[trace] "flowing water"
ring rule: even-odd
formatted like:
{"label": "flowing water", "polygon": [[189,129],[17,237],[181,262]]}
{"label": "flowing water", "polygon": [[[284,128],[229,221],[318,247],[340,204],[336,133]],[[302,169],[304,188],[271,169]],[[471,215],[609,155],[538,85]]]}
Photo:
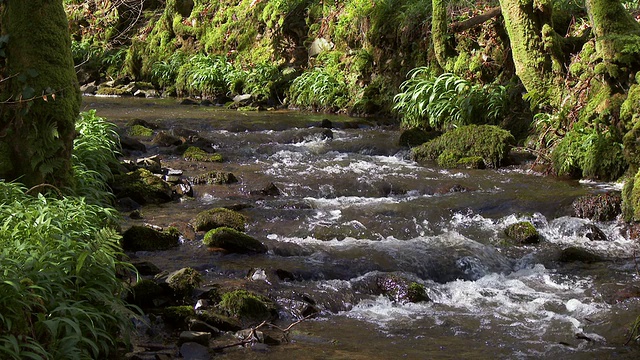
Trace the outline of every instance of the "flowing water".
{"label": "flowing water", "polygon": [[[257,276],[251,285],[284,305],[279,320],[285,325],[299,318],[288,310],[301,298],[314,300],[321,316],[295,325],[290,344],[264,348],[225,351],[218,357],[232,359],[440,359],[515,359],[563,357],[568,359],[639,358],[639,345],[626,345],[628,327],[640,312],[637,263],[633,259],[639,243],[627,239],[625,226],[617,222],[593,223],[606,233],[609,241],[589,241],[579,229],[590,221],[572,217],[571,204],[576,197],[605,190],[616,185],[564,181],[535,174],[521,167],[496,170],[445,170],[409,161],[407,149],[397,146],[399,130],[387,121],[288,112],[244,113],[212,107],[180,106],[173,100],[85,98],[85,108],[96,108],[99,114],[121,125],[132,118],[141,118],[166,129],[193,129],[226,158],[223,164],[192,164],[165,150],[150,146],[148,154],[160,153],[165,166],[182,169],[187,177],[212,169],[232,172],[240,181],[231,185],[196,185],[195,199],[142,208],[145,222],[161,226],[190,222],[203,209],[240,204],[249,220],[247,232],[262,241],[270,250],[265,255],[225,255],[208,251],[201,243],[202,233],[173,250],[135,254],[167,271],[190,266],[202,272],[210,283],[246,282],[253,269],[263,269],[267,279]],[[425,285],[432,302],[399,304],[371,290],[378,277],[385,274],[397,274]],[[505,247],[504,227],[521,220],[531,221],[544,237],[542,243],[532,246]],[[590,249],[608,260],[593,264],[557,262],[559,250],[570,245]],[[333,140],[313,128],[325,117],[333,121]],[[280,196],[255,195],[255,191],[272,182],[283,192]],[[281,281],[276,272],[289,278]]]}

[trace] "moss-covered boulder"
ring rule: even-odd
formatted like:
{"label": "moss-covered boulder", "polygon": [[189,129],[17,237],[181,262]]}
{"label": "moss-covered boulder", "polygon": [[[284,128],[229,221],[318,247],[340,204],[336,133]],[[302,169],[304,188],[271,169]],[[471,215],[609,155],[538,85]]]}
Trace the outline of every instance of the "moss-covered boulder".
{"label": "moss-covered boulder", "polygon": [[192,177],[189,178],[189,181],[193,184],[197,185],[202,184],[215,185],[230,184],[238,182],[238,180],[233,173],[228,172],[216,171],[212,171]]}
{"label": "moss-covered boulder", "polygon": [[225,227],[231,228],[240,231],[244,231],[246,220],[245,216],[235,211],[224,208],[213,208],[215,209],[206,210],[199,213],[193,221],[196,231],[208,231],[216,228]]}
{"label": "moss-covered boulder", "polygon": [[196,270],[190,267],[186,267],[169,274],[166,281],[168,285],[173,291],[176,297],[183,298],[190,296],[196,288],[197,289],[202,283],[203,279],[201,274]]}
{"label": "moss-covered boulder", "polygon": [[418,146],[429,141],[434,139],[443,134],[437,131],[427,131],[423,129],[417,128],[411,128],[403,131],[400,136],[398,143],[400,146],[413,147]]}
{"label": "moss-covered boulder", "polygon": [[172,228],[162,231],[143,226],[134,225],[122,234],[121,245],[124,251],[150,251],[165,250],[176,247],[180,244],[179,239],[179,233],[177,229]]}
{"label": "moss-covered boulder", "polygon": [[149,137],[153,136],[153,130],[142,125],[136,125],[138,124],[130,126],[126,129],[127,135],[137,137]]}
{"label": "moss-covered boulder", "polygon": [[597,221],[610,221],[615,220],[617,216],[622,212],[621,207],[622,199],[620,195],[616,193],[602,193],[604,194],[590,195],[581,197],[575,200],[572,205],[576,217],[585,218]]}
{"label": "moss-covered boulder", "polygon": [[211,248],[219,248],[232,253],[265,253],[267,250],[266,246],[256,239],[246,234],[234,229],[226,227],[221,227],[208,231],[205,235],[203,242],[206,245]]}
{"label": "moss-covered boulder", "polygon": [[156,306],[156,301],[161,297],[166,295],[164,289],[158,284],[155,281],[147,279],[143,279],[139,281],[132,287],[127,299],[128,303],[134,304],[142,308],[148,308]]}
{"label": "moss-covered boulder", "polygon": [[504,231],[506,236],[511,239],[521,244],[534,244],[540,242],[540,236],[538,232],[535,228],[531,223],[527,221],[515,223],[506,227]]}
{"label": "moss-covered boulder", "polygon": [[111,186],[117,198],[124,198],[128,197],[140,204],[159,204],[167,202],[172,199],[172,192],[171,185],[149,171],[145,169],[137,169],[137,170],[124,174],[115,175]]}
{"label": "moss-covered boulder", "polygon": [[169,133],[164,131],[161,131],[156,134],[152,140],[152,143],[156,145],[165,147],[181,145],[184,141],[180,138],[170,134]]}
{"label": "moss-covered boulder", "polygon": [[196,313],[192,306],[172,306],[164,308],[163,313],[163,318],[166,324],[179,329],[186,328],[190,320],[196,318]]}
{"label": "moss-covered boulder", "polygon": [[222,294],[222,299],[218,305],[219,309],[227,313],[231,316],[243,319],[265,320],[275,318],[277,314],[275,303],[266,297],[246,290],[241,289],[232,291]]}
{"label": "moss-covered boulder", "polygon": [[496,126],[488,125],[469,125],[459,127],[446,133],[439,137],[412,149],[412,155],[413,159],[419,162],[437,160],[441,166],[456,167],[460,165],[459,160],[466,159],[462,161],[468,164],[473,162],[473,158],[478,157],[482,158],[485,166],[491,168],[496,168],[506,163],[510,149],[515,142],[514,137],[507,131]]}
{"label": "moss-covered boulder", "polygon": [[391,300],[398,303],[405,304],[403,303],[414,302],[412,303],[429,301],[430,300],[423,285],[406,279],[396,275],[386,275],[376,278],[376,284],[381,292]]}
{"label": "moss-covered boulder", "polygon": [[223,160],[222,155],[217,153],[209,153],[197,147],[191,146],[184,152],[183,156],[186,161],[214,162],[222,162]]}

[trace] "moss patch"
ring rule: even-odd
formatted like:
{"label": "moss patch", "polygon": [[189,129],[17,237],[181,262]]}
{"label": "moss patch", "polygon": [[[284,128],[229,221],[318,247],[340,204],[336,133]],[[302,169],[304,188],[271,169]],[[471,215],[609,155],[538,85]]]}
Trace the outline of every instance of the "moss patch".
{"label": "moss patch", "polygon": [[191,295],[195,289],[199,287],[202,283],[203,279],[201,274],[196,270],[190,267],[186,267],[176,271],[170,274],[167,279],[167,283],[177,297],[183,298]]}
{"label": "moss patch", "polygon": [[129,251],[150,251],[165,250],[179,246],[179,234],[175,228],[170,228],[164,231],[160,231],[147,227],[134,225],[124,233],[121,240],[121,244],[124,250]]}
{"label": "moss patch", "polygon": [[[412,154],[414,159],[419,162],[427,160],[438,160],[438,163],[448,167],[452,165],[458,166],[460,160],[467,158],[480,157],[486,166],[492,168],[496,168],[505,163],[512,145],[515,141],[514,137],[507,131],[496,126],[488,125],[469,125],[459,127],[446,133],[441,136],[418,147],[412,149]],[[463,163],[471,162],[474,159],[465,159]]]}
{"label": "moss patch", "polygon": [[149,137],[153,136],[153,130],[146,127],[142,125],[133,125],[127,128],[127,134],[130,136]]}
{"label": "moss patch", "polygon": [[264,253],[268,250],[261,242],[254,238],[237,230],[226,227],[221,227],[208,231],[204,236],[203,243],[209,247],[214,248],[220,248],[233,253]]}
{"label": "moss patch", "polygon": [[183,328],[187,326],[189,320],[196,317],[195,311],[192,306],[171,306],[165,308],[163,312],[163,317],[166,323],[176,328]]}
{"label": "moss patch", "polygon": [[197,147],[190,147],[184,152],[183,156],[185,160],[189,161],[212,162],[222,162],[223,160],[222,155],[217,153],[209,153]]}
{"label": "moss patch", "polygon": [[194,220],[194,224],[196,231],[208,231],[216,228],[225,227],[231,228],[240,231],[244,231],[245,229],[246,218],[241,214],[235,211],[224,208],[214,208],[216,209],[207,210],[199,213]]}
{"label": "moss patch", "polygon": [[244,290],[236,290],[222,294],[222,299],[218,305],[220,309],[235,317],[248,319],[263,320],[269,319],[274,317],[276,313],[276,308],[274,303],[267,298],[258,294]]}
{"label": "moss patch", "polygon": [[515,241],[521,244],[534,244],[540,242],[540,236],[538,232],[532,224],[528,221],[524,221],[509,225],[504,231],[506,236]]}
{"label": "moss patch", "polygon": [[188,178],[190,179],[188,180],[194,184],[207,184],[211,185],[218,184],[230,184],[238,182],[238,180],[233,173],[227,172],[211,171],[206,173],[196,176]]}

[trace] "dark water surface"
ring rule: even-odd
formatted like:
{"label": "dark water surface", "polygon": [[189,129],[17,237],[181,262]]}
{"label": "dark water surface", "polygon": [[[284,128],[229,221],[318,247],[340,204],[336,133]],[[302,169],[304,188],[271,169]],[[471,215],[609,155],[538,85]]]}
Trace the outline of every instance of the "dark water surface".
{"label": "dark water surface", "polygon": [[[316,301],[322,315],[294,326],[290,344],[257,349],[232,349],[218,355],[224,359],[517,359],[562,357],[568,359],[640,358],[639,346],[625,346],[629,324],[640,314],[640,300],[622,295],[638,290],[638,272],[633,258],[639,243],[627,240],[625,227],[618,222],[596,223],[610,241],[590,241],[578,230],[589,221],[572,217],[571,202],[577,197],[617,185],[560,181],[517,168],[498,170],[445,170],[417,164],[408,159],[408,150],[397,146],[400,131],[385,119],[373,120],[282,111],[246,113],[211,107],[179,106],[175,100],[152,100],[85,97],[85,109],[96,108],[97,114],[121,125],[134,118],[144,119],[167,130],[193,129],[226,158],[224,164],[188,164],[170,151],[151,146],[147,155],[160,152],[164,166],[184,170],[186,177],[210,170],[230,171],[241,181],[233,185],[195,186],[195,199],[142,208],[145,222],[161,226],[191,221],[201,210],[238,203],[249,207],[241,211],[249,218],[248,233],[262,241],[270,250],[265,255],[225,255],[209,252],[201,243],[202,233],[171,251],[135,254],[168,271],[190,266],[202,271],[209,283],[233,283],[245,278],[252,269],[264,269],[269,281],[257,280],[250,284],[283,304],[304,295]],[[379,275],[389,273],[401,275],[425,285],[433,302],[401,305],[384,297],[371,295],[370,286]],[[539,246],[505,247],[504,227],[521,220],[530,220],[545,238]],[[564,264],[557,261],[560,250],[570,245],[590,249],[608,260],[594,264]],[[314,128],[326,117],[334,123],[333,139],[325,139]],[[278,197],[252,195],[251,191],[263,188],[272,181],[283,193]],[[295,280],[283,281],[274,275],[276,269],[290,273]],[[283,310],[280,321],[285,326],[298,318]]]}

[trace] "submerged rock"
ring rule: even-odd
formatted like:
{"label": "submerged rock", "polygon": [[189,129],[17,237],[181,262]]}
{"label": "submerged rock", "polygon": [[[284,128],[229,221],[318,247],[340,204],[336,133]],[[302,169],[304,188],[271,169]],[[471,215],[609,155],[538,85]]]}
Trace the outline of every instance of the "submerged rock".
{"label": "submerged rock", "polygon": [[267,252],[267,248],[258,240],[246,234],[234,229],[226,227],[221,227],[208,231],[205,235],[203,242],[206,245],[211,248],[219,248],[232,253],[263,253]]}
{"label": "submerged rock", "polygon": [[515,241],[521,244],[534,244],[540,242],[540,236],[538,232],[535,228],[531,223],[527,221],[523,221],[507,226],[504,231],[506,236]]}
{"label": "submerged rock", "polygon": [[150,251],[165,250],[179,246],[179,233],[177,229],[172,228],[162,231],[150,228],[151,227],[134,225],[122,234],[121,245],[124,251]]}
{"label": "submerged rock", "polygon": [[246,217],[238,212],[224,208],[213,208],[215,209],[206,210],[198,213],[194,221],[194,226],[196,231],[208,231],[216,228],[225,227],[231,228],[240,231],[244,231],[245,229]]}
{"label": "submerged rock", "polygon": [[251,196],[252,195],[273,196],[277,196],[281,195],[281,192],[279,188],[273,183],[269,183],[267,186],[262,189],[258,190],[254,190],[250,191]]}
{"label": "submerged rock", "polygon": [[572,205],[576,216],[581,218],[585,218],[597,221],[610,221],[615,220],[617,216],[621,213],[621,204],[622,202],[620,194],[610,193],[603,193],[605,194],[590,195],[581,197],[575,200]]}
{"label": "submerged rock", "polygon": [[603,261],[605,260],[602,257],[583,248],[575,247],[569,247],[562,250],[559,257],[559,261],[567,263],[572,262],[578,262],[591,263]]}
{"label": "submerged rock", "polygon": [[430,301],[430,300],[423,285],[416,282],[413,282],[396,275],[387,274],[380,276],[376,279],[376,284],[381,292],[391,300],[398,303],[402,304],[410,302],[414,303],[419,302]]}

